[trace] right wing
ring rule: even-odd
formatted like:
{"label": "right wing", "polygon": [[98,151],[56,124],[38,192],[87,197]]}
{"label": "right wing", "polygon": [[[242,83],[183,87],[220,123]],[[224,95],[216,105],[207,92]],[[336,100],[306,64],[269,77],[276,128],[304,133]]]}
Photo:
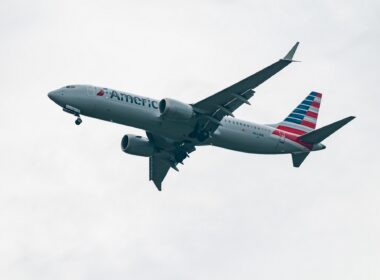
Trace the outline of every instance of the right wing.
{"label": "right wing", "polygon": [[212,133],[220,125],[220,121],[226,116],[229,115],[233,116],[233,112],[244,103],[250,105],[249,100],[254,94],[253,88],[255,88],[293,62],[293,57],[300,42],[297,42],[284,58],[278,61],[256,73],[213,95],[194,104],[193,107],[200,115],[204,117],[199,129],[205,131]]}

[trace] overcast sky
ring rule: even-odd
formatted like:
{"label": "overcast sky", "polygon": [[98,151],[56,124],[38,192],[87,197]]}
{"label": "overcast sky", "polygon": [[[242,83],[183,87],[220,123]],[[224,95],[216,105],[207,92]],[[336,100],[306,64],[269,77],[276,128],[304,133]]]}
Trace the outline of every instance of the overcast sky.
{"label": "overcast sky", "polygon": [[[190,279],[380,279],[380,211],[379,92],[380,6],[379,1],[150,1],[40,1],[1,0],[0,5],[0,78],[1,84],[0,125],[0,279],[163,279],[167,280]],[[66,114],[47,97],[47,92],[68,84],[91,84],[113,88],[159,99],[169,97],[192,103],[211,95],[283,57],[296,41],[302,42],[295,57],[303,63],[292,64],[257,89],[251,106],[244,106],[236,112],[236,117],[263,123],[273,123],[281,120],[312,90],[323,92],[318,127],[350,115],[358,116],[354,121],[325,141],[327,149],[310,155],[299,169],[293,169],[290,155],[272,156],[243,154],[213,147],[202,147],[192,154],[178,173],[170,171],[160,193],[148,179],[148,159],[123,154],[119,143],[125,133],[144,135],[144,131],[84,117],[82,126],[76,127],[73,116]]]}

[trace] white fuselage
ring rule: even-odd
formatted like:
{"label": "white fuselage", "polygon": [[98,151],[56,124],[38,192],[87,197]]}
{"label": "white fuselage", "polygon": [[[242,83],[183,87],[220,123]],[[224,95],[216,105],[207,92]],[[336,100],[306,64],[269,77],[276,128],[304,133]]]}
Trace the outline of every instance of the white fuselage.
{"label": "white fuselage", "polygon": [[[91,86],[69,86],[49,93],[49,97],[63,108],[74,108],[80,111],[80,114],[91,117],[138,128],[175,140],[185,140],[194,128],[194,121],[189,121],[169,120],[162,117],[159,111],[157,100],[119,91]],[[273,132],[276,128],[269,125],[263,125],[237,119],[230,117],[224,117],[221,124],[208,140],[198,145],[212,145],[232,150],[249,153],[268,154],[279,154],[309,151],[311,150],[293,141],[289,141],[285,136],[274,135]],[[317,150],[322,147],[315,146],[312,150]]]}

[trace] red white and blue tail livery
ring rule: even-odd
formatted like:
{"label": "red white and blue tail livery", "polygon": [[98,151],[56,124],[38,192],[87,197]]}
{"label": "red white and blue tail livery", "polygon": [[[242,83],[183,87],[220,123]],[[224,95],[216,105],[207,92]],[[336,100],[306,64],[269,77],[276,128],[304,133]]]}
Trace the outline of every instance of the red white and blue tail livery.
{"label": "red white and blue tail livery", "polygon": [[300,146],[309,150],[313,150],[313,145],[300,140],[300,136],[313,131],[316,127],[320,105],[321,105],[322,94],[317,92],[313,91],[285,118],[285,120],[276,125],[273,134],[279,137],[284,137],[289,140],[289,142],[297,143]]}
{"label": "red white and blue tail livery", "polygon": [[277,128],[292,133],[299,135],[302,135],[311,131],[315,129],[318,117],[319,109],[321,104],[322,94],[315,92],[311,92],[292,112]]}

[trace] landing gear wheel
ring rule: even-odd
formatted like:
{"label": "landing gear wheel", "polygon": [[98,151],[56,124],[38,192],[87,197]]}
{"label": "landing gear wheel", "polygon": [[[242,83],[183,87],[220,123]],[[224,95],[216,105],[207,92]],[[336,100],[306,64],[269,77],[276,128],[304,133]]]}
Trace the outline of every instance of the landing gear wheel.
{"label": "landing gear wheel", "polygon": [[201,142],[202,142],[209,138],[209,133],[205,131],[202,132],[197,135],[197,140]]}
{"label": "landing gear wheel", "polygon": [[82,120],[79,116],[75,121],[76,126],[77,125],[80,125],[82,122]]}

